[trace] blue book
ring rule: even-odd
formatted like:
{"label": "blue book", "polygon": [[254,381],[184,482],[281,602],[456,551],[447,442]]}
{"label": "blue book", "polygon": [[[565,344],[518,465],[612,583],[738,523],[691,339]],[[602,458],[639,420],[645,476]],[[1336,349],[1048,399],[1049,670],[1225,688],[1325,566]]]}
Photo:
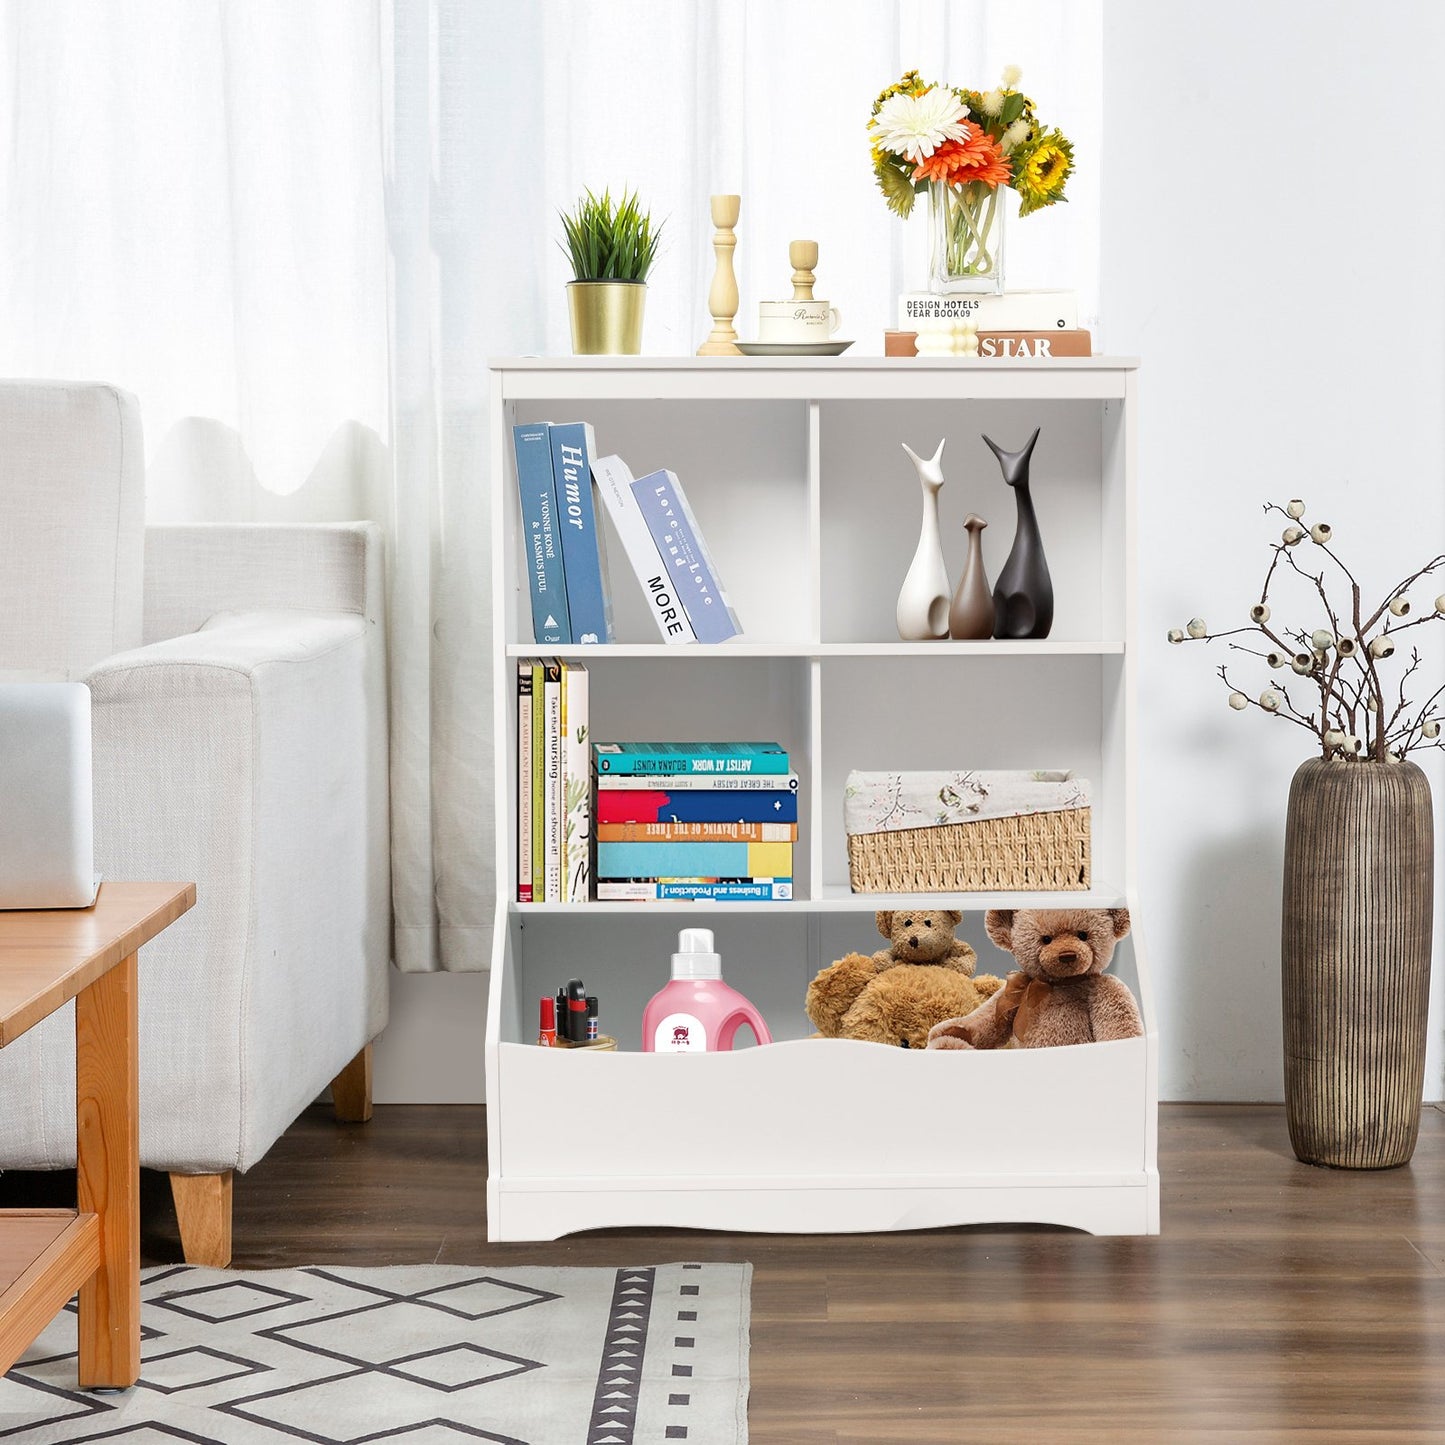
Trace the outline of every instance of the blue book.
{"label": "blue book", "polygon": [[663,470],[652,473],[633,483],[633,491],[658,551],[672,578],[673,590],[687,614],[699,642],[723,643],[743,631],[724,593],[717,571],[675,473]]}
{"label": "blue book", "polygon": [[570,644],[572,640],[564,578],[563,556],[557,524],[557,503],[548,426],[544,423],[514,425],[514,448],[535,642],[542,644]]}
{"label": "blue book", "polygon": [[567,601],[573,640],[579,644],[612,642],[613,628],[607,584],[604,545],[596,514],[591,467],[596,448],[591,425],[582,422],[550,426],[552,465],[557,490],[558,522],[561,535]]}
{"label": "blue book", "polygon": [[786,774],[790,771],[788,754],[778,742],[673,743],[623,742],[598,744],[595,748],[597,773],[628,776],[645,775],[677,775]]}
{"label": "blue book", "polygon": [[798,823],[798,797],[796,792],[729,791],[725,792],[681,790],[669,791],[664,780],[659,780],[658,791],[617,791],[598,789],[597,814],[599,823],[740,822]]}
{"label": "blue book", "polygon": [[791,877],[792,871],[792,842],[620,842],[604,841],[597,843],[597,878],[617,879],[678,878],[753,878]]}

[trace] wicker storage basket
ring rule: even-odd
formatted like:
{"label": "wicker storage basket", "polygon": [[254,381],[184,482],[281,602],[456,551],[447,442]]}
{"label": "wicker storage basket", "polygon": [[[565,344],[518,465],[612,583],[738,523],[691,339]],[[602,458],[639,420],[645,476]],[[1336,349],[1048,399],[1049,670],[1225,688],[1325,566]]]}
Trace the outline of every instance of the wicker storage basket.
{"label": "wicker storage basket", "polygon": [[[851,889],[855,892],[1069,891],[1088,889],[1091,884],[1091,808],[1084,805],[1006,816],[942,822],[928,826],[849,832],[847,840]],[[991,775],[957,774],[972,780]],[[905,779],[923,775],[893,775]],[[1079,785],[1087,799],[1087,784]]]}

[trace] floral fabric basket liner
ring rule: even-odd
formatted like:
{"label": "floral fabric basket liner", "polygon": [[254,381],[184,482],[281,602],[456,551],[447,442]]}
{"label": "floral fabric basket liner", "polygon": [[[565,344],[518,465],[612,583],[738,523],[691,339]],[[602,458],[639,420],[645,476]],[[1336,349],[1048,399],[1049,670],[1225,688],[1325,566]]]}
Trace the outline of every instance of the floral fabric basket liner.
{"label": "floral fabric basket liner", "polygon": [[1089,783],[1069,770],[872,772],[855,770],[848,775],[845,790],[845,830],[848,835],[872,834],[1088,808],[1090,803]]}

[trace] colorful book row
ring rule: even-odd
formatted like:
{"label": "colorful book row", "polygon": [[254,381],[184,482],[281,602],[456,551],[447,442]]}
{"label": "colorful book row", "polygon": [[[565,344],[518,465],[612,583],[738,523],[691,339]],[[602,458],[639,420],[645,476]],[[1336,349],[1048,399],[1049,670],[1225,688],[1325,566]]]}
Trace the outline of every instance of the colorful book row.
{"label": "colorful book row", "polygon": [[614,638],[606,550],[595,497],[599,495],[616,529],[664,642],[721,642],[741,634],[741,627],[724,591],[719,574],[678,478],[668,470],[656,471],[636,481],[620,456],[597,457],[593,430],[587,423],[530,423],[512,428],[534,637],[541,646],[613,642]]}
{"label": "colorful book row", "polygon": [[522,659],[517,666],[517,897],[520,902],[584,902],[590,897],[592,878],[592,792],[590,775],[589,680],[585,665],[556,659]]}

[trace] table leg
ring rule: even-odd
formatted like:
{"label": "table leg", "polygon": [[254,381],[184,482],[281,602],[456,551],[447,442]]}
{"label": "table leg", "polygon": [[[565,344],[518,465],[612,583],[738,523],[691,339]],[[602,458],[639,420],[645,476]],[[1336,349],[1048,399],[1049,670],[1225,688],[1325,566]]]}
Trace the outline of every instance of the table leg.
{"label": "table leg", "polygon": [[138,1380],[140,1365],[138,1071],[137,958],[133,953],[76,997],[77,1138],[77,1208],[100,1217],[101,1268],[79,1293],[79,1382],[82,1388],[130,1387]]}

